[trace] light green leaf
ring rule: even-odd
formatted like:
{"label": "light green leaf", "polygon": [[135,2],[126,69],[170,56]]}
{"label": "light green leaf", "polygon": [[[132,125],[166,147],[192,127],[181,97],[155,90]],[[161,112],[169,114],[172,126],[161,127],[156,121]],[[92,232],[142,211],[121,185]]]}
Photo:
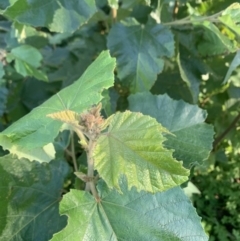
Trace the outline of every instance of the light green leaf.
{"label": "light green leaf", "polygon": [[192,198],[193,194],[201,194],[200,190],[191,182],[189,181],[187,184],[187,188],[186,186],[183,190],[186,195],[190,198]]}
{"label": "light green leaf", "polygon": [[62,161],[54,161],[48,164],[40,164],[36,162],[30,162],[25,159],[17,159],[11,155],[8,155],[0,158],[0,241],[6,241],[31,240],[44,241],[48,240],[52,237],[53,233],[57,232],[63,228],[66,224],[66,217],[59,217],[59,202],[61,198],[61,190],[63,186],[64,179],[68,172],[68,165]]}
{"label": "light green leaf", "polygon": [[54,147],[52,143],[47,144],[42,147],[30,148],[29,150],[28,146],[25,146],[17,145],[13,143],[11,138],[4,135],[0,133],[0,144],[4,150],[8,150],[11,153],[15,155],[20,159],[21,158],[26,158],[29,160],[35,160],[41,162],[49,162],[54,159],[56,153]]}
{"label": "light green leaf", "polygon": [[119,5],[118,0],[108,0],[108,3],[111,8],[118,9],[118,3]]}
{"label": "light green leaf", "polygon": [[221,22],[235,33],[239,35],[240,37],[240,26],[238,26],[236,22],[234,22],[230,15],[226,15],[222,16],[218,18]]}
{"label": "light green leaf", "polygon": [[40,67],[41,65],[42,56],[40,52],[35,48],[31,46],[27,45],[21,45],[11,50],[11,54],[10,57],[17,60],[24,62],[29,65],[36,68]]}
{"label": "light green leaf", "polygon": [[207,113],[196,105],[191,105],[181,100],[177,101],[172,99],[166,95],[160,95],[156,96],[149,93],[138,93],[129,97],[129,109],[132,111],[141,112],[146,115],[150,115],[175,135],[167,135],[167,141],[164,142],[164,146],[170,149],[174,149],[174,157],[183,162],[185,167],[189,168],[194,163],[200,163],[207,158],[212,148],[213,136],[214,134],[213,127],[205,123],[204,123]]}
{"label": "light green leaf", "polygon": [[157,74],[162,71],[164,64],[162,57],[166,56],[169,57],[173,55],[174,51],[174,43],[173,36],[170,30],[162,25],[158,24],[153,24],[141,25],[133,20],[129,23],[118,23],[113,26],[109,33],[108,40],[108,47],[111,51],[111,55],[117,58],[117,68],[118,78],[126,85],[130,87],[131,92],[136,92],[148,90],[152,87],[157,78]]}
{"label": "light green leaf", "polygon": [[32,25],[35,27],[46,27],[55,32],[73,32],[90,19],[94,14],[97,10],[94,0],[70,0],[72,1],[64,0],[55,1],[43,0],[30,0],[32,1],[24,0],[17,0],[13,5],[6,9],[4,13],[5,16],[11,19],[27,25]]}
{"label": "light green leaf", "polygon": [[203,35],[203,39],[199,42],[198,47],[198,49],[201,55],[215,55],[222,54],[226,52],[234,52],[238,49],[237,48],[236,42],[232,41],[227,37],[221,33],[219,29],[212,23],[211,22],[203,21],[204,22],[199,22],[193,23],[197,26],[201,26],[204,30]]}
{"label": "light green leaf", "polygon": [[240,3],[235,2],[235,3],[232,4],[222,12],[222,16],[227,15],[229,15],[231,18],[235,23],[239,23],[240,21]]}
{"label": "light green leaf", "polygon": [[237,52],[233,60],[230,65],[226,75],[224,79],[223,84],[226,84],[228,81],[230,77],[233,72],[240,64],[240,50],[238,51]]}
{"label": "light green leaf", "polygon": [[[22,118],[3,131],[0,135],[0,145],[2,145],[4,149],[9,149],[9,144],[12,148],[21,150],[22,148],[27,151],[25,152],[24,157],[29,158],[26,152],[29,151],[31,156],[33,150],[35,151],[52,142],[57,135],[62,125],[61,121],[55,120],[46,116],[49,114],[67,110],[71,110],[80,113],[101,101],[103,89],[107,89],[113,85],[114,76],[113,71],[115,67],[115,60],[109,56],[108,50],[101,53],[98,57],[88,68],[84,73],[76,82],[62,90],[38,107],[34,109],[27,115]],[[5,142],[7,136],[7,145]]]}
{"label": "light green leaf", "polygon": [[11,50],[11,52],[7,57],[9,61],[15,60],[15,68],[17,72],[25,77],[28,76],[32,76],[40,80],[48,81],[46,80],[48,80],[46,75],[42,72],[37,69],[37,68],[41,66],[42,55],[40,53],[37,49],[31,46],[27,45],[23,45],[15,48]]}
{"label": "light green leaf", "polygon": [[123,195],[119,194],[116,190],[109,189],[105,183],[100,182],[98,188],[101,200],[98,204],[90,194],[82,191],[72,190],[68,194],[64,195],[63,199],[60,204],[60,211],[62,215],[68,215],[68,224],[66,228],[54,235],[51,241],[60,241],[64,240],[68,241],[91,240],[117,241],[122,240],[131,241],[129,240],[144,241],[148,240],[155,241],[207,241],[208,239],[201,226],[200,219],[197,214],[190,201],[179,187],[174,188],[167,191],[152,195],[143,191],[139,193],[134,189],[128,192],[128,185],[122,177],[119,182]]}
{"label": "light green leaf", "polygon": [[148,116],[144,116],[140,113],[125,112],[113,115],[107,119],[109,126],[106,132],[98,139],[96,148],[94,153],[95,157],[95,167],[100,175],[111,189],[113,187],[120,189],[118,182],[119,179],[122,174],[126,175],[130,190],[134,185],[139,191],[143,190],[154,193],[158,191],[163,191],[178,185],[186,181],[189,174],[189,171],[182,167],[181,163],[176,161],[172,156],[172,151],[165,149],[162,144],[165,139],[162,134],[167,131],[154,119]]}

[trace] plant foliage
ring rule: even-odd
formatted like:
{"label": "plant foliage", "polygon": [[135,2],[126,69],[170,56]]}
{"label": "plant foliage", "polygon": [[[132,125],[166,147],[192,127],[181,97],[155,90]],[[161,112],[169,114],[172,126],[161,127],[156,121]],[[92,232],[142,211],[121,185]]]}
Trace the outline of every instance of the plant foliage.
{"label": "plant foliage", "polygon": [[[239,69],[240,3],[223,0],[218,4],[212,1],[168,1],[147,1],[87,0],[81,1],[13,0],[3,0],[0,4],[0,144],[0,241],[35,240],[39,241],[52,240],[148,240],[175,241],[235,240],[239,235],[239,218],[230,218],[223,215],[234,215],[234,208],[240,209],[233,192],[228,191],[230,198],[223,194],[225,189],[215,185],[213,179],[229,179],[229,184],[235,189],[240,177],[236,170],[236,163],[231,160],[239,153],[237,138],[223,140],[229,133],[234,134],[239,118]],[[214,212],[212,202],[209,210],[205,208],[209,196],[211,201],[223,199],[227,207],[216,218],[224,218],[217,224],[231,226],[230,230],[215,227],[216,219],[207,217]],[[183,190],[188,185],[187,193],[197,193],[191,202]],[[210,179],[214,191],[209,191],[206,173],[211,173]],[[198,216],[193,204],[203,219]],[[213,126],[216,132],[215,140]]]}

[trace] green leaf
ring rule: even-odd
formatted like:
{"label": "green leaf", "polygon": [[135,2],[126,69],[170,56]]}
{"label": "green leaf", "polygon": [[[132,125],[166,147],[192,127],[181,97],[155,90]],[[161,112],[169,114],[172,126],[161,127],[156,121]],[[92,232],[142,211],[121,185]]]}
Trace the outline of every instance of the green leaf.
{"label": "green leaf", "polygon": [[207,116],[207,113],[196,105],[191,105],[181,100],[177,101],[172,99],[166,95],[161,95],[155,96],[150,93],[138,93],[129,97],[129,109],[132,111],[141,112],[146,115],[150,115],[175,135],[167,135],[167,141],[164,142],[164,146],[170,149],[174,149],[174,157],[179,160],[183,161],[185,167],[189,168],[194,163],[200,163],[207,158],[212,148],[213,136],[214,132],[213,127],[205,123],[204,122]]}
{"label": "green leaf", "polygon": [[180,47],[180,51],[177,56],[177,61],[180,73],[181,76],[184,82],[186,82],[186,83],[190,90],[192,97],[193,103],[197,103],[199,95],[199,87],[201,80],[201,75],[204,74],[204,69],[203,64],[201,60],[195,57],[190,55],[190,54],[187,50],[182,47]]}
{"label": "green leaf", "polygon": [[6,74],[5,73],[2,62],[0,62],[0,86],[2,81],[2,79],[1,81],[2,77]]}
{"label": "green leaf", "polygon": [[123,1],[115,0],[108,0],[108,3],[111,8],[113,8],[118,9],[119,7],[119,1],[120,3],[120,7],[121,7],[120,9],[124,8],[125,9],[131,9],[136,6],[141,6],[147,4],[145,5],[149,5],[152,3],[148,0],[121,0]]}
{"label": "green leaf", "polygon": [[237,52],[233,60],[230,65],[226,75],[224,79],[223,84],[226,84],[228,81],[230,77],[233,72],[240,64],[240,50],[238,51]]}
{"label": "green leaf", "polygon": [[236,42],[232,41],[227,37],[221,33],[219,29],[212,23],[210,22],[205,21],[200,23],[195,23],[196,26],[200,26],[204,29],[203,35],[203,39],[199,42],[198,47],[200,54],[204,56],[213,55],[223,54],[227,52],[234,52],[238,49],[237,48]]}
{"label": "green leaf", "polygon": [[14,23],[14,27],[15,31],[14,32],[17,39],[19,43],[24,44],[30,45],[34,47],[39,49],[44,47],[44,46],[48,44],[48,40],[47,38],[49,34],[37,30],[37,29],[30,26],[24,25],[17,22]]}
{"label": "green leaf", "polygon": [[235,3],[232,4],[222,12],[222,16],[227,15],[229,15],[231,18],[235,23],[239,23],[240,19],[240,3],[235,2]]}
{"label": "green leaf", "polygon": [[180,74],[178,66],[174,66],[174,68],[169,68],[159,75],[158,76],[157,80],[154,85],[151,89],[151,93],[156,94],[167,94],[172,98],[177,100],[182,99],[187,102],[192,103],[193,103],[193,95],[187,84],[182,78]]}
{"label": "green leaf", "polygon": [[64,179],[68,172],[68,165],[62,161],[53,161],[50,163],[40,164],[37,162],[30,162],[24,158],[20,160],[11,155],[8,155],[0,158],[0,235],[0,241],[11,240],[11,241],[24,240],[32,240],[45,241],[50,239],[54,233],[62,229],[66,224],[66,217],[59,217],[59,202],[61,199],[61,191]]}
{"label": "green leaf", "polygon": [[[19,159],[22,158],[26,158],[29,160],[35,160],[41,162],[48,162],[55,158],[55,151],[54,147],[52,143],[47,144],[42,147],[30,148],[29,150],[28,145],[24,146],[14,144],[11,138],[5,135],[0,133],[0,144],[4,150],[8,150],[11,153],[16,155]],[[38,140],[37,138],[36,141]]]}
{"label": "green leaf", "polygon": [[62,215],[68,215],[68,224],[66,228],[54,235],[51,241],[56,241],[69,240],[73,241],[86,240],[101,240],[108,241],[131,240],[144,241],[148,240],[155,241],[181,241],[207,241],[208,239],[201,226],[200,219],[188,198],[184,194],[182,190],[178,187],[154,195],[144,192],[137,192],[135,188],[128,192],[128,187],[125,179],[121,178],[119,182],[123,195],[119,194],[116,190],[110,190],[104,182],[99,183],[98,188],[101,200],[98,204],[90,194],[82,191],[72,190],[68,194],[64,195],[63,199],[60,204],[60,211]]}
{"label": "green leaf", "polygon": [[131,8],[137,5],[143,4],[150,5],[151,3],[151,1],[149,0],[122,0],[121,3],[121,8]]}
{"label": "green leaf", "polygon": [[3,87],[0,87],[0,118],[6,110],[6,104],[8,95],[8,91],[7,88]]}
{"label": "green leaf", "polygon": [[17,0],[13,5],[6,9],[4,13],[5,16],[13,20],[24,24],[31,25],[35,27],[47,27],[50,31],[57,32],[73,32],[90,19],[94,14],[97,10],[94,0],[74,0],[70,1],[66,0],[53,1],[45,0],[30,0],[32,1],[24,0]]}
{"label": "green leaf", "polygon": [[1,0],[0,3],[0,10],[5,10],[8,6],[9,8],[10,4],[12,4],[18,0]]}
{"label": "green leaf", "polygon": [[7,57],[9,61],[15,60],[15,68],[17,72],[25,77],[28,76],[32,76],[40,80],[46,81],[48,80],[46,75],[42,72],[37,69],[37,68],[41,66],[42,55],[40,53],[37,49],[31,46],[27,45],[23,45],[15,48],[11,50],[11,52]]}
{"label": "green leaf", "polygon": [[153,24],[141,25],[132,20],[130,23],[118,23],[113,26],[109,33],[108,40],[108,47],[111,51],[111,55],[117,58],[117,68],[118,78],[130,87],[131,92],[135,92],[149,90],[153,85],[157,78],[157,74],[162,71],[164,64],[164,60],[162,59],[164,56],[171,57],[174,52],[174,43],[173,36],[170,30],[162,25],[158,24]]}
{"label": "green leaf", "polygon": [[111,8],[118,9],[118,0],[108,0],[108,3]]}
{"label": "green leaf", "polygon": [[186,195],[190,198],[192,198],[194,194],[201,194],[201,193],[197,187],[190,181],[187,183],[187,188],[186,186],[183,190]]}
{"label": "green leaf", "polygon": [[176,161],[172,156],[172,151],[165,149],[162,144],[165,139],[162,134],[167,131],[154,119],[148,116],[144,116],[140,113],[132,113],[128,111],[124,113],[118,113],[112,116],[107,119],[109,126],[106,132],[98,139],[96,148],[94,153],[95,159],[95,167],[101,176],[110,188],[114,187],[120,189],[118,182],[118,180],[122,174],[126,175],[130,190],[134,185],[139,191],[143,190],[154,193],[158,191],[162,191],[181,184],[186,181],[189,174],[189,171],[182,167],[182,164]]}
{"label": "green leaf", "polygon": [[[22,118],[3,131],[0,135],[0,145],[2,145],[4,149],[9,149],[10,145],[12,151],[16,149],[18,150],[17,155],[19,155],[19,151],[24,151],[21,155],[21,157],[30,158],[30,160],[39,160],[38,157],[31,158],[31,156],[33,151],[41,150],[43,146],[53,142],[63,124],[60,121],[51,119],[46,115],[53,113],[67,110],[71,110],[80,113],[101,101],[103,89],[106,89],[113,85],[114,76],[113,71],[115,67],[115,60],[109,56],[108,50],[101,53],[99,57],[93,62],[79,79],[73,84],[67,87],[51,97],[51,98]],[[49,162],[49,159],[45,160]]]}
{"label": "green leaf", "polygon": [[218,18],[221,22],[235,33],[240,36],[240,26],[238,26],[236,22],[234,22],[230,15],[225,15],[223,16],[222,16]]}

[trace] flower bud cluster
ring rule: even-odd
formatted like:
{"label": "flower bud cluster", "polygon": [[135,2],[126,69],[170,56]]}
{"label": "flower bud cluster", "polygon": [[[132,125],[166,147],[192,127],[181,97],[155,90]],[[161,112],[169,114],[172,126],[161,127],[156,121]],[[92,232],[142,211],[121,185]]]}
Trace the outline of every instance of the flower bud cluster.
{"label": "flower bud cluster", "polygon": [[98,137],[101,132],[103,124],[104,124],[104,120],[100,113],[102,105],[101,106],[101,102],[99,105],[92,108],[87,112],[80,115],[80,119],[79,124],[80,125],[85,128],[84,129],[85,133],[87,133],[90,137],[94,139]]}

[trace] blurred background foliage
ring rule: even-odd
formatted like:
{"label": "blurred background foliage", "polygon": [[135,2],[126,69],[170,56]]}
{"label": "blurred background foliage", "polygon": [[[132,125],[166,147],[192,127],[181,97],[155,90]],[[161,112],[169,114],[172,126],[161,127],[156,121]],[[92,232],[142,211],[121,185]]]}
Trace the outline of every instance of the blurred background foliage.
{"label": "blurred background foliage", "polygon": [[[215,129],[215,141],[209,159],[205,161],[203,166],[195,166],[192,170],[190,195],[198,213],[202,218],[203,226],[210,237],[210,241],[223,241],[240,240],[240,121],[240,69],[238,65],[229,72],[228,80],[224,80],[234,58],[238,60],[239,34],[234,33],[220,22],[215,23],[220,31],[209,29],[202,23],[197,23],[187,17],[194,18],[213,15],[227,8],[234,1],[228,0],[183,0],[121,1],[115,19],[111,8],[118,1],[96,0],[99,11],[87,23],[73,33],[63,33],[51,32],[45,27],[34,27],[16,22],[9,21],[6,17],[0,16],[0,130],[4,129],[50,97],[61,89],[69,85],[78,78],[101,51],[108,48],[108,34],[115,22],[122,20],[127,21],[128,17],[133,18],[141,24],[159,20],[169,26],[174,33],[175,47],[175,57],[163,57],[165,62],[163,70],[152,85],[150,90],[154,94],[162,94],[166,93],[174,99],[182,99],[192,104],[197,104],[208,112],[207,123],[213,124]],[[115,86],[106,95],[106,101],[104,107],[105,114],[109,115],[117,110],[123,111],[128,108],[128,96],[138,90],[127,81],[122,81],[116,76]],[[2,11],[11,4],[7,1],[1,1],[0,8]],[[172,22],[185,18],[185,22],[178,25]],[[64,133],[65,145],[69,142],[68,136]],[[79,149],[79,159],[83,158]],[[37,60],[32,63],[32,59]],[[0,153],[5,153],[2,149]]]}

